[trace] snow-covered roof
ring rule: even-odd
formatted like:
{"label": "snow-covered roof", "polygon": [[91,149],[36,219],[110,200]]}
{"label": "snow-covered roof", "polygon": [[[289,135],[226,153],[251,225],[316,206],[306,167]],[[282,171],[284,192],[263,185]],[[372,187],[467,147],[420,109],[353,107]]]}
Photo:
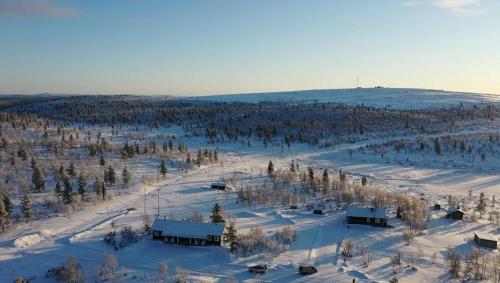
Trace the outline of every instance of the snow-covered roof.
{"label": "snow-covered roof", "polygon": [[377,218],[387,218],[386,210],[384,208],[380,208],[360,207],[348,207],[346,211],[346,215],[349,216],[356,217]]}
{"label": "snow-covered roof", "polygon": [[165,235],[184,237],[200,237],[204,238],[209,235],[214,236],[222,236],[224,232],[225,228],[225,224],[219,224],[200,222],[189,222],[185,221],[169,220],[160,218],[156,218],[152,226],[152,230],[157,231],[161,231]]}
{"label": "snow-covered roof", "polygon": [[456,211],[461,212],[463,213],[463,212],[460,208],[454,207],[449,207],[448,210],[449,215],[451,213],[458,212]]}
{"label": "snow-covered roof", "polygon": [[478,232],[474,232],[475,235],[480,239],[491,241],[495,241],[495,243],[498,239],[498,237],[494,235],[487,233]]}

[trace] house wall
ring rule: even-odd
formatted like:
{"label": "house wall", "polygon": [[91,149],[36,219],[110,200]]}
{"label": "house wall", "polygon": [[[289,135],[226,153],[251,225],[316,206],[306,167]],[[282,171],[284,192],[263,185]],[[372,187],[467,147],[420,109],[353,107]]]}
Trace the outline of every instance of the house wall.
{"label": "house wall", "polygon": [[379,227],[386,227],[387,225],[387,219],[375,218],[358,217],[348,216],[347,218],[347,223],[350,224],[358,224],[369,225]]}
{"label": "house wall", "polygon": [[166,243],[171,244],[188,245],[192,245],[205,246],[212,245],[221,246],[223,242],[222,236],[212,236],[210,235],[204,238],[194,237],[179,237],[167,234],[163,235],[162,231],[153,231],[153,240],[160,240]]}
{"label": "house wall", "polygon": [[476,236],[474,238],[474,242],[478,245],[482,247],[491,248],[496,249],[497,247],[497,241],[493,241],[484,239],[481,239]]}

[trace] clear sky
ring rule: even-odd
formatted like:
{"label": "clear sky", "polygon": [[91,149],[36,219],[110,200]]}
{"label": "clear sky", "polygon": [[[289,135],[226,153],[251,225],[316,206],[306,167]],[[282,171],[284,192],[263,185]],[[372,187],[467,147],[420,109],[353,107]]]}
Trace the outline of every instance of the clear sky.
{"label": "clear sky", "polygon": [[23,93],[114,94],[118,93],[192,95],[327,88],[355,88],[357,75],[361,86],[374,86],[428,88],[500,94],[500,1],[494,0],[221,0],[0,0],[0,93]]}

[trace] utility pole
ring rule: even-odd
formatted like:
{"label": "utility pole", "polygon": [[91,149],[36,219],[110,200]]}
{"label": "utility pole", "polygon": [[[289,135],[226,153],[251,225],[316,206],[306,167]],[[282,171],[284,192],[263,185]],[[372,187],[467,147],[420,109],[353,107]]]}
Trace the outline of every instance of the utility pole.
{"label": "utility pole", "polygon": [[157,215],[159,218],[160,212],[160,188],[158,188],[157,191]]}
{"label": "utility pole", "polygon": [[147,216],[146,211],[146,197],[147,199],[146,190],[146,186],[143,186],[144,196],[144,220],[146,220],[146,214]]}

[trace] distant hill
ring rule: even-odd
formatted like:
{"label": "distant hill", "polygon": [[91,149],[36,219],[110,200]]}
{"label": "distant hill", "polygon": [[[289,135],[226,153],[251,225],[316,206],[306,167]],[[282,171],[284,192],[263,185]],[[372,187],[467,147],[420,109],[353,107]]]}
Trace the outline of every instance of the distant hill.
{"label": "distant hill", "polygon": [[246,102],[282,101],[287,102],[328,102],[345,104],[350,105],[362,105],[376,107],[386,107],[396,109],[416,109],[437,108],[455,106],[461,103],[467,106],[486,104],[500,104],[500,96],[474,93],[456,92],[452,92],[439,90],[419,89],[389,88],[360,88],[358,89],[339,89],[309,90],[282,92],[237,94],[190,97],[190,99],[197,99],[201,100],[233,102],[237,101]]}

